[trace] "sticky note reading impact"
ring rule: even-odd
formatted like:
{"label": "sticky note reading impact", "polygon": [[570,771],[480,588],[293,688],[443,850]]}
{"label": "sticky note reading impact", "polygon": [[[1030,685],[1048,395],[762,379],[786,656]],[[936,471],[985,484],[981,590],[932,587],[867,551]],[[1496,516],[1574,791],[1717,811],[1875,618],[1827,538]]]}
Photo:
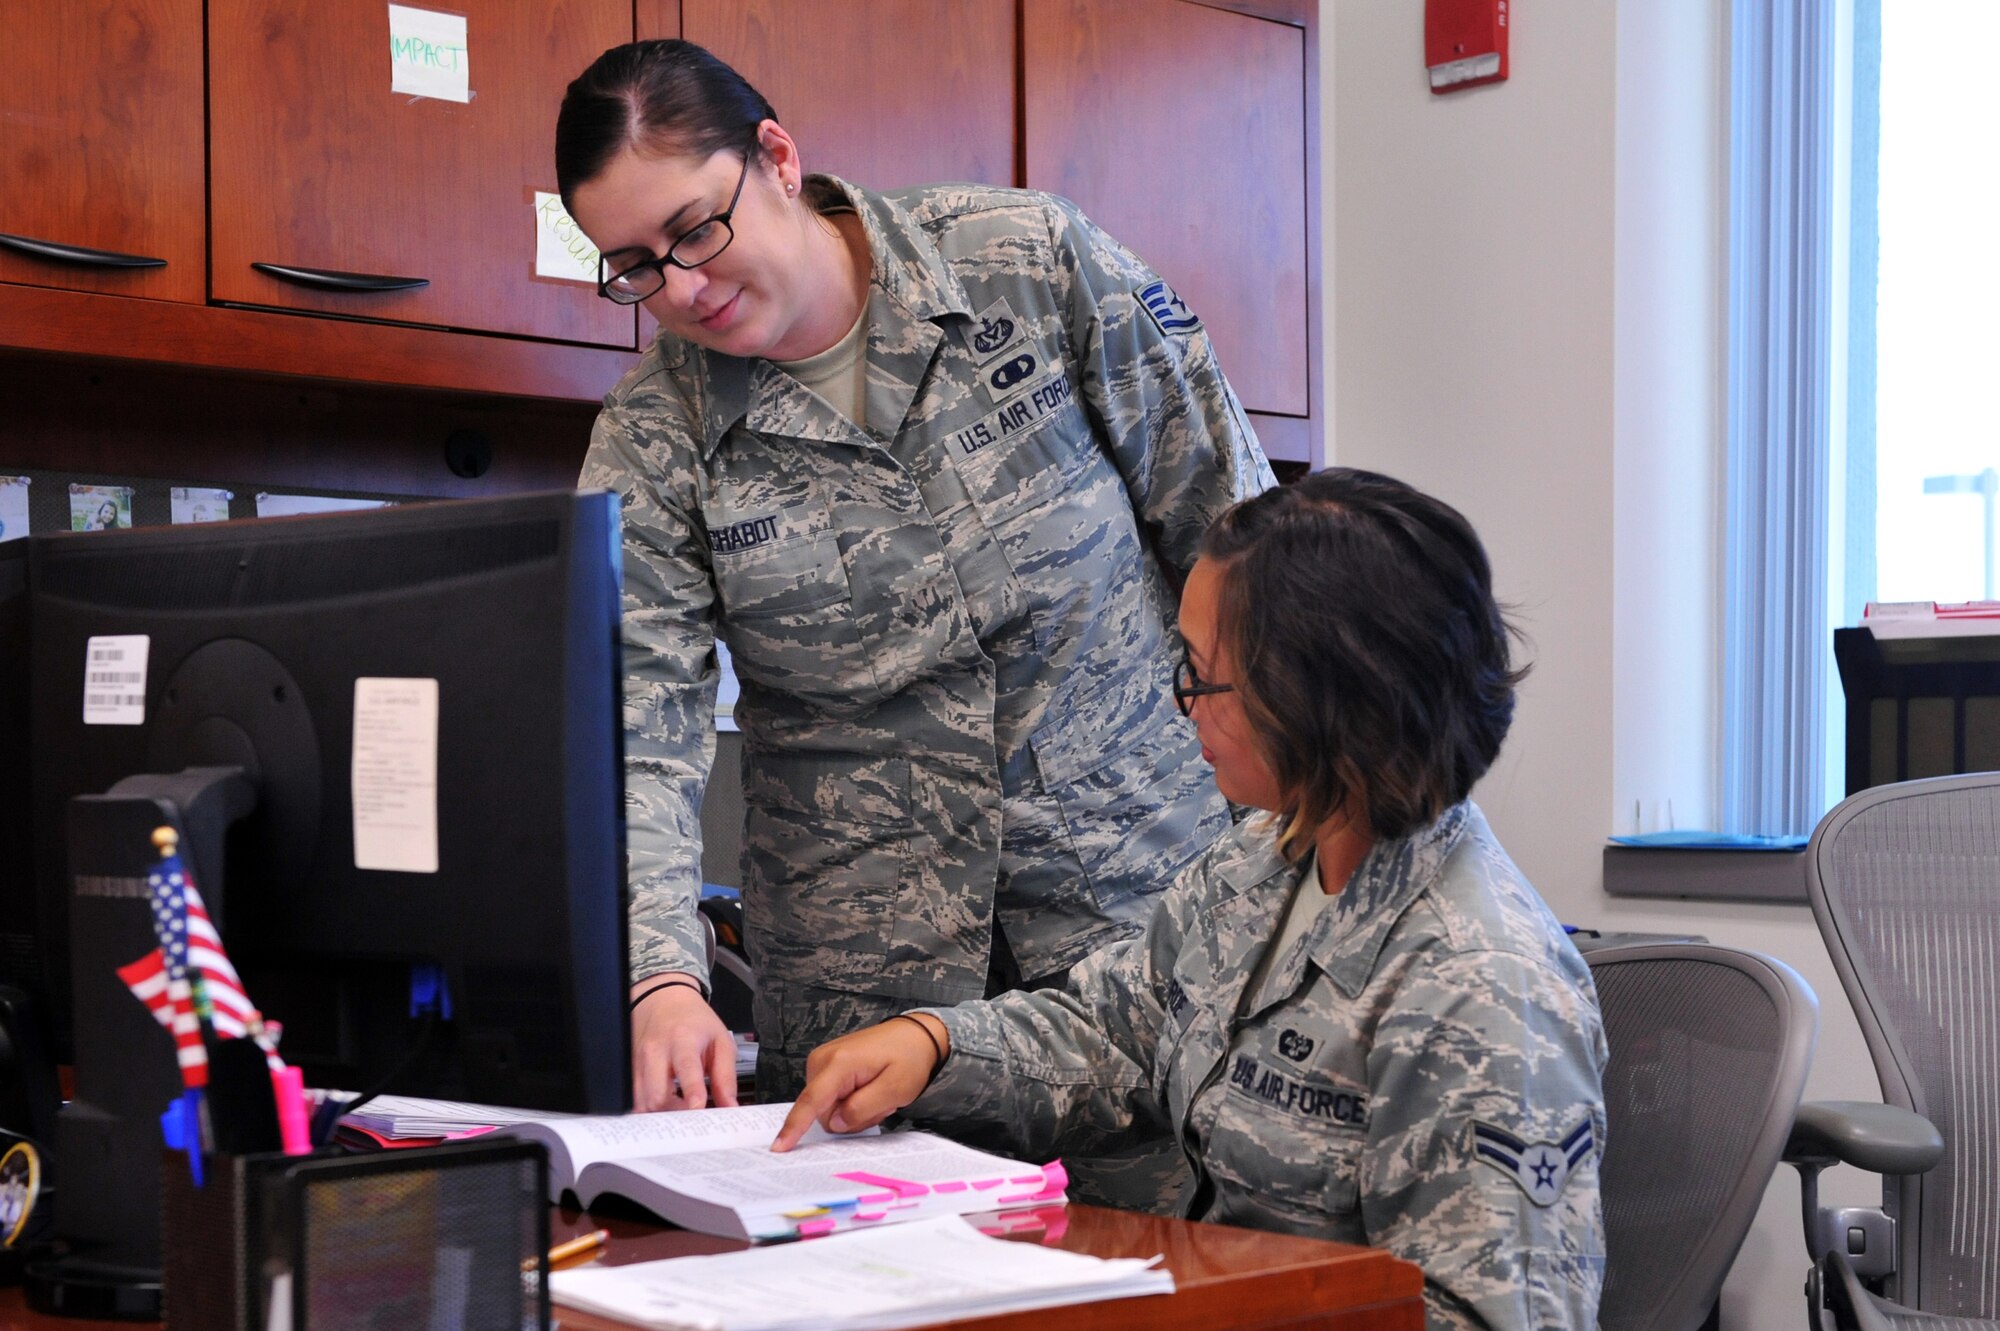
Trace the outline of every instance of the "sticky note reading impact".
{"label": "sticky note reading impact", "polygon": [[595,285],[599,277],[599,252],[568,214],[558,194],[536,191],[533,196],[536,219],[536,255],[535,272],[537,276],[582,282]]}
{"label": "sticky note reading impact", "polygon": [[356,868],[417,873],[438,872],[437,781],[439,690],[435,678],[362,678],[355,681],[353,748],[351,769],[354,857]]}
{"label": "sticky note reading impact", "polygon": [[388,5],[393,92],[466,103],[470,100],[466,17],[392,4]]}

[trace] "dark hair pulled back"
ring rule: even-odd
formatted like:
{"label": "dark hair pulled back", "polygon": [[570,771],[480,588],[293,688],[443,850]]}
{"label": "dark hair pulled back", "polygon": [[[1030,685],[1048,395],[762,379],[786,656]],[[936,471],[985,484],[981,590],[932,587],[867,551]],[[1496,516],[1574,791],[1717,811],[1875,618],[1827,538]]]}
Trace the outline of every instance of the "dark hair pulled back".
{"label": "dark hair pulled back", "polygon": [[568,86],[557,120],[555,153],[558,189],[566,207],[572,207],[574,191],[596,177],[624,149],[632,146],[649,155],[704,158],[721,149],[742,149],[754,164],[763,155],[755,131],[764,120],[777,118],[768,101],[735,70],[700,46],[676,38],[629,43],[608,50]]}
{"label": "dark hair pulled back", "polygon": [[1302,857],[1325,828],[1344,818],[1384,839],[1407,836],[1465,797],[1494,760],[1514,714],[1515,687],[1527,670],[1510,664],[1510,627],[1493,597],[1488,556],[1467,520],[1450,506],[1390,476],[1335,467],[1236,504],[1219,517],[1204,538],[1203,552],[1220,566],[1218,635],[1232,653],[1245,715],[1269,758],[1283,797],[1280,842],[1289,856]]}

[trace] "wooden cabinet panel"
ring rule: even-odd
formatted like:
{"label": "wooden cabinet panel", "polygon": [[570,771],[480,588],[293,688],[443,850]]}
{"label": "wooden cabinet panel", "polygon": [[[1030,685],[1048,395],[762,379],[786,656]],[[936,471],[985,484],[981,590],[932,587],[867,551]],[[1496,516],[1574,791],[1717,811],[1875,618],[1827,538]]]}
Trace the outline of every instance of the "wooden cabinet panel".
{"label": "wooden cabinet panel", "polygon": [[61,245],[163,260],[164,266],[106,268],[58,261],[0,248],[0,281],[195,302],[206,298],[203,178],[203,0],[0,0],[0,182],[0,233]]}
{"label": "wooden cabinet panel", "polygon": [[683,34],[729,63],[764,94],[801,147],[806,167],[877,189],[956,180],[1005,185],[1015,183],[1016,15],[1013,0],[845,0],[682,0]]}
{"label": "wooden cabinet panel", "polygon": [[1284,415],[1308,416],[1307,158],[1305,34],[1295,26],[1181,0],[1023,0],[1026,184],[1067,196],[1161,273],[1207,325],[1225,371],[1248,409]]}
{"label": "wooden cabinet panel", "polygon": [[641,40],[676,38],[682,36],[681,23],[681,0],[635,0],[635,38]]}
{"label": "wooden cabinet panel", "polygon": [[[393,93],[388,6],[381,0],[208,0],[214,299],[222,301],[625,347],[635,345],[634,313],[600,299],[591,284],[535,275],[535,191],[554,192],[553,127],[564,88],[600,51],[631,38],[630,0],[454,0],[437,8],[465,17],[470,102]],[[297,286],[250,268],[255,263],[428,280],[422,290],[329,293]]]}

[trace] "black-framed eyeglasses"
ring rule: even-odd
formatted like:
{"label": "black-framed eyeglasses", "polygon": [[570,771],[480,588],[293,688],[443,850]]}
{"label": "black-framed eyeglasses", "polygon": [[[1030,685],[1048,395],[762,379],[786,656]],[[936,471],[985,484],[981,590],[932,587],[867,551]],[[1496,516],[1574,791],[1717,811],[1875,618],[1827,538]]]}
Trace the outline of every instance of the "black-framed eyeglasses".
{"label": "black-framed eyeglasses", "polygon": [[1234,692],[1234,684],[1203,683],[1197,673],[1188,650],[1184,647],[1182,658],[1176,670],[1172,691],[1178,708],[1184,716],[1191,716],[1194,699],[1199,697]]}
{"label": "black-framed eyeglasses", "polygon": [[732,217],[742,194],[752,156],[746,150],[739,179],[727,207],[680,236],[663,256],[645,260],[613,273],[610,256],[600,256],[599,295],[622,305],[637,304],[656,293],[665,285],[664,270],[669,265],[686,270],[696,268],[713,260],[728,248],[733,239]]}

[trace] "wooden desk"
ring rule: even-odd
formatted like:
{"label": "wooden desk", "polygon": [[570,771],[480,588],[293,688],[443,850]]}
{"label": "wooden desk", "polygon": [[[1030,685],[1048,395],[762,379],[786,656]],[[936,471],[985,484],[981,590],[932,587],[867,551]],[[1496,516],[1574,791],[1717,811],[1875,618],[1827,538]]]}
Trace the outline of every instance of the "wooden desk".
{"label": "wooden desk", "polygon": [[[1176,1331],[1211,1331],[1222,1328],[1323,1328],[1350,1331],[1422,1331],[1421,1275],[1416,1267],[1377,1250],[1071,1204],[1005,1217],[1022,1238],[1107,1258],[1164,1256],[1178,1288],[1174,1295],[1057,1308],[950,1323],[952,1331],[1091,1331],[1140,1326]],[[613,1232],[598,1261],[618,1264],[673,1256],[726,1251],[743,1246],[735,1241],[659,1227],[641,1220],[558,1209],[551,1218],[554,1242],[600,1226]],[[49,1318],[29,1311],[21,1289],[0,1290],[0,1331],[130,1331],[139,1324]],[[560,1331],[620,1331],[630,1325],[557,1307],[553,1312]]]}

